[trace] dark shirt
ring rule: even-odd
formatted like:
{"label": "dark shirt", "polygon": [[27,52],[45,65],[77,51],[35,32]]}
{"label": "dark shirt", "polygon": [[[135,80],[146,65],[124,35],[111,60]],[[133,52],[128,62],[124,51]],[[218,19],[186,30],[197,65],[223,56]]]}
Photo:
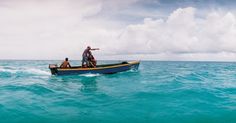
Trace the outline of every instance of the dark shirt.
{"label": "dark shirt", "polygon": [[85,49],[82,56],[84,57],[88,57],[91,53],[90,49],[86,48],[88,49]]}
{"label": "dark shirt", "polygon": [[87,47],[84,51],[82,56],[84,57],[88,57],[89,53],[90,52],[88,48]]}

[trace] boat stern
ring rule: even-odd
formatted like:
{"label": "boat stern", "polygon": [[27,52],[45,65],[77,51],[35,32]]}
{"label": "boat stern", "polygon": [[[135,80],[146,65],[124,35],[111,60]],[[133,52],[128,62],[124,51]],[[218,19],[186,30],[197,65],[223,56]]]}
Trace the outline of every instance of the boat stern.
{"label": "boat stern", "polygon": [[49,68],[51,72],[52,75],[56,75],[58,71],[57,68],[58,68],[56,64],[49,64]]}

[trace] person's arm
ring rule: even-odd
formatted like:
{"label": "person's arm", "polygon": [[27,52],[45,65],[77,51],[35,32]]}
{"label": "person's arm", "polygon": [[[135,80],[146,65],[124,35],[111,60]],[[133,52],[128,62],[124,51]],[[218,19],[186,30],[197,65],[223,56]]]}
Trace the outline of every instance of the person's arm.
{"label": "person's arm", "polygon": [[61,69],[62,67],[64,63],[64,61],[60,66]]}
{"label": "person's arm", "polygon": [[94,49],[90,49],[93,50],[101,50],[98,48],[92,48]]}
{"label": "person's arm", "polygon": [[68,65],[71,69],[71,66],[69,62],[68,61]]}
{"label": "person's arm", "polygon": [[89,62],[94,69],[95,66],[92,61],[89,61]]}

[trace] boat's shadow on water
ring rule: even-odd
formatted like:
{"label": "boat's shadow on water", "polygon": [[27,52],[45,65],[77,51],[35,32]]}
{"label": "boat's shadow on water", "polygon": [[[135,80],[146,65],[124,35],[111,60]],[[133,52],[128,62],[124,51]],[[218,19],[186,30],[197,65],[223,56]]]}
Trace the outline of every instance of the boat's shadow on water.
{"label": "boat's shadow on water", "polygon": [[84,92],[93,92],[98,90],[97,87],[97,77],[83,77],[83,79],[82,77],[80,81],[82,85],[81,87],[81,91]]}
{"label": "boat's shadow on water", "polygon": [[[76,91],[79,93],[93,93],[99,90],[98,85],[100,82],[100,85],[104,84],[108,82],[111,83],[116,82],[120,78],[127,79],[131,77],[129,76],[136,76],[137,80],[140,73],[139,71],[130,70],[130,71],[123,72],[112,74],[92,74],[76,75],[58,76],[51,76],[49,79],[50,84],[52,84],[56,86],[60,86],[57,88],[62,88],[66,89],[67,88],[73,88],[75,92]],[[76,90],[75,89],[76,87]]]}
{"label": "boat's shadow on water", "polygon": [[80,90],[82,92],[89,92],[87,93],[97,91],[97,82],[98,76],[96,75],[71,75],[69,76],[51,76],[51,79],[50,77],[49,82],[53,83],[54,84],[60,85],[61,87],[66,88],[70,86],[78,87],[77,88],[77,90]]}

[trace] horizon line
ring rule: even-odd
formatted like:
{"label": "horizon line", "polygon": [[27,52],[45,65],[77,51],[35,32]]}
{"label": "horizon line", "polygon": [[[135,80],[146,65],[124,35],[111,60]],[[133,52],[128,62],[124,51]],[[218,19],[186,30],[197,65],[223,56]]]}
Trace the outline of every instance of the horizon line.
{"label": "horizon line", "polygon": [[[101,59],[96,61],[151,61],[166,62],[229,62],[233,63],[231,62],[236,62],[235,60],[162,60],[158,59],[160,60],[156,59],[146,59],[140,60],[142,59],[138,60],[130,59],[125,60],[113,59]],[[0,61],[62,61],[65,59],[0,59]],[[80,61],[83,59],[70,59],[70,61]]]}

